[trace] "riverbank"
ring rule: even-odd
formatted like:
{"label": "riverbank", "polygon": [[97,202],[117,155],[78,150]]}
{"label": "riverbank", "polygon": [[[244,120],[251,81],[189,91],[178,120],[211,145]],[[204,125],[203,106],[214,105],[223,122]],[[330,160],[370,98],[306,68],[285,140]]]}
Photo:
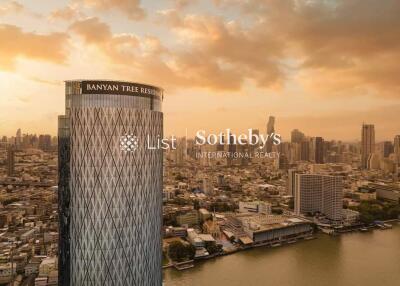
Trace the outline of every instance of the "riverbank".
{"label": "riverbank", "polygon": [[[314,235],[302,236],[289,240],[282,241],[275,243],[267,243],[255,244],[248,246],[237,247],[236,250],[212,255],[198,259],[192,260],[190,262],[190,267],[177,267],[175,263],[169,263],[162,268],[165,269],[173,267],[177,270],[186,270],[195,267],[196,263],[194,262],[204,261],[216,258],[234,254],[238,252],[259,248],[270,248],[283,247],[287,245],[295,244],[300,243],[305,240],[312,240],[317,238],[318,232]],[[359,232],[363,233],[367,232],[371,230],[387,230],[391,229],[391,225],[384,227],[378,227],[378,225],[370,226],[363,226],[362,225],[342,230],[324,231],[324,229],[319,229],[321,234],[336,235],[343,235],[348,234],[354,232]],[[400,219],[392,219],[391,220],[381,221],[386,225],[390,223],[396,223],[400,224]],[[185,264],[185,262],[182,263]]]}
{"label": "riverbank", "polygon": [[232,286],[247,285],[257,286],[270,285],[293,286],[309,286],[317,285],[321,286],[354,285],[372,286],[378,284],[382,286],[396,285],[400,278],[400,273],[397,268],[400,263],[400,226],[398,222],[393,222],[393,229],[382,231],[378,230],[365,233],[355,232],[337,236],[330,236],[320,233],[316,235],[317,239],[275,248],[255,248],[237,252],[233,255],[229,255],[206,261],[196,262],[196,267],[183,271],[177,271],[173,269],[165,269],[164,274],[165,286],[173,286],[228,285]]}

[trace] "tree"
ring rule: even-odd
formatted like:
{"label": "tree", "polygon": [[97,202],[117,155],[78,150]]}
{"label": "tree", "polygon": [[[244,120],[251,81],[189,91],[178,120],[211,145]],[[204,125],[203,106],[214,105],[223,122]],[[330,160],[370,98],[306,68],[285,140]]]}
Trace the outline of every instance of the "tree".
{"label": "tree", "polygon": [[180,241],[174,241],[169,244],[169,251],[168,249],[169,256],[172,260],[180,262],[182,261],[189,260],[193,259],[195,255],[195,248],[193,245],[189,244],[185,244]]}
{"label": "tree", "polygon": [[214,242],[207,242],[205,246],[205,247],[210,255],[218,253],[220,253],[222,249],[222,246],[220,245],[218,245]]}

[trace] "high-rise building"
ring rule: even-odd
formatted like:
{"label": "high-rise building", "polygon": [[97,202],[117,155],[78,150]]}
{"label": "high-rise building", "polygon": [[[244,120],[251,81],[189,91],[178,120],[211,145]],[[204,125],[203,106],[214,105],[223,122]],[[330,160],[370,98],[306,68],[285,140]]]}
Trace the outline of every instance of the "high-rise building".
{"label": "high-rise building", "polygon": [[380,154],[381,154],[383,158],[388,158],[390,154],[392,154],[394,151],[393,145],[391,141],[386,141],[379,143],[379,148]]}
{"label": "high-rise building", "polygon": [[370,154],[374,153],[375,149],[375,134],[374,125],[370,124],[363,124],[362,126],[361,139],[361,167],[366,170],[368,163],[368,159],[370,156]]}
{"label": "high-rise building", "polygon": [[17,149],[21,148],[22,142],[22,134],[21,129],[18,129],[16,133],[15,144]]}
{"label": "high-rise building", "polygon": [[52,139],[50,135],[39,135],[38,142],[38,148],[44,151],[49,151],[51,148],[51,143]]}
{"label": "high-rise building", "polygon": [[315,137],[314,142],[314,159],[315,163],[319,164],[323,164],[324,162],[324,139],[321,137]]}
{"label": "high-rise building", "polygon": [[289,169],[288,172],[287,189],[287,194],[294,197],[296,189],[295,190],[296,184],[296,177],[295,177],[299,172],[298,170],[294,169]]}
{"label": "high-rise building", "polygon": [[304,136],[305,138],[304,133],[303,133],[297,129],[294,129],[291,133],[291,142],[294,143],[300,143],[302,140],[303,142]]}
{"label": "high-rise building", "polygon": [[338,176],[333,176],[314,174],[295,174],[295,214],[313,214],[317,212],[325,215],[326,217],[334,222],[338,222],[342,220],[342,215],[343,185],[342,178]]}
{"label": "high-rise building", "polygon": [[59,117],[59,200],[60,222],[59,285],[157,285],[162,286],[162,169],[163,153],[161,148],[154,148],[163,136],[163,115],[161,111],[163,91],[156,87],[128,82],[102,81],[66,81],[66,114]]}
{"label": "high-rise building", "polygon": [[7,175],[10,177],[14,175],[15,169],[15,153],[14,146],[10,145],[7,149]]}
{"label": "high-rise building", "polygon": [[280,154],[277,160],[278,165],[278,169],[283,170],[288,170],[289,166],[289,161],[286,155],[282,153],[283,154]]}
{"label": "high-rise building", "polygon": [[300,142],[300,160],[305,161],[309,161],[310,159],[310,146],[309,141],[303,140],[305,141]]}
{"label": "high-rise building", "polygon": [[398,156],[400,156],[400,135],[396,135],[394,139],[394,143],[393,145],[394,149],[394,153]]}
{"label": "high-rise building", "polygon": [[[275,133],[275,126],[274,128],[275,122],[275,118],[274,116],[270,116],[267,125],[267,130],[266,130],[268,135]],[[272,152],[273,141],[272,140],[268,140],[266,144],[266,152]]]}

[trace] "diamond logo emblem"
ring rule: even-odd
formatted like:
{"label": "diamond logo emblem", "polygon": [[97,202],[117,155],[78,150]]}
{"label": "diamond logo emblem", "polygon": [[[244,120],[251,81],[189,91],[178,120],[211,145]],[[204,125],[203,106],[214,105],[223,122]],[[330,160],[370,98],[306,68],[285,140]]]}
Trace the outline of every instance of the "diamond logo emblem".
{"label": "diamond logo emblem", "polygon": [[120,137],[120,147],[122,151],[129,152],[133,152],[138,149],[139,145],[139,142],[138,137],[132,134],[128,134]]}

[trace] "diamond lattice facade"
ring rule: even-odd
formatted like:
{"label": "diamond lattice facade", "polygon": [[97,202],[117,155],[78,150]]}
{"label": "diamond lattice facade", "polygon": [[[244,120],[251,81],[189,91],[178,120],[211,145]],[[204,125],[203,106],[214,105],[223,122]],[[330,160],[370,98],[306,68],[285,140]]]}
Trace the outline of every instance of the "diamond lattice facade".
{"label": "diamond lattice facade", "polygon": [[[59,118],[60,158],[60,264],[60,285],[162,285],[162,252],[161,237],[162,215],[162,149],[148,149],[147,143],[163,136],[163,116],[161,112],[162,91],[153,87],[129,83],[104,81],[100,82],[73,81],[66,83],[66,115]],[[134,148],[122,148],[121,138],[134,138]]]}

